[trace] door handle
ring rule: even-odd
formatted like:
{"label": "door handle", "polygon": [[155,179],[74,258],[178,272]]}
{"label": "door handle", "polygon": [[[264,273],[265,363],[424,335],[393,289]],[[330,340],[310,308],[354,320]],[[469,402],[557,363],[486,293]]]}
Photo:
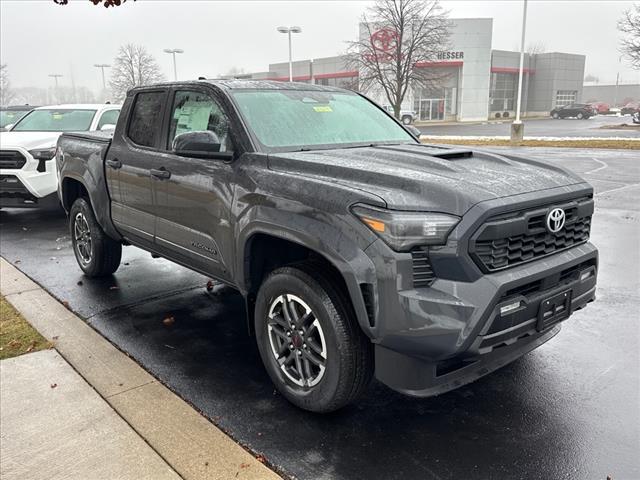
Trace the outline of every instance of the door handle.
{"label": "door handle", "polygon": [[118,169],[122,167],[122,163],[120,160],[116,159],[108,159],[107,161],[106,159],[106,164],[110,167],[114,169]]}
{"label": "door handle", "polygon": [[166,168],[162,167],[159,169],[152,169],[150,170],[150,174],[155,177],[162,180],[165,179],[169,179],[171,176],[171,172],[166,169]]}

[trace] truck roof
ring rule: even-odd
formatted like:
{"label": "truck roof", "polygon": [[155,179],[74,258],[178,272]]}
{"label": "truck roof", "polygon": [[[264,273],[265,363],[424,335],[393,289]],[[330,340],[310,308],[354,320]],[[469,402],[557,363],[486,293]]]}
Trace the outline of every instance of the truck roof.
{"label": "truck roof", "polygon": [[239,79],[235,80],[217,79],[205,79],[201,80],[164,82],[132,89],[129,92],[156,86],[196,85],[205,83],[214,85],[221,89],[236,90],[244,89],[275,90],[288,90],[311,91],[343,92],[348,90],[336,87],[296,82],[290,82],[270,80],[247,80]]}

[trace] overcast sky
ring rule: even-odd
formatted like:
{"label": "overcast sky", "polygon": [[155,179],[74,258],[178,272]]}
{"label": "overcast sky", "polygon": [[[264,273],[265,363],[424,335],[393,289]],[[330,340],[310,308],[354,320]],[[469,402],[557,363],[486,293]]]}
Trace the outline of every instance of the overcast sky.
{"label": "overcast sky", "polygon": [[[87,0],[74,0],[65,7],[54,4],[52,0],[0,0],[0,62],[8,64],[13,87],[52,85],[49,73],[63,73],[61,84],[70,84],[72,75],[76,83],[97,90],[101,85],[99,70],[92,66],[96,63],[111,63],[120,45],[126,43],[143,44],[158,60],[168,79],[172,79],[171,56],[162,52],[164,48],[182,48],[186,52],[178,57],[178,74],[181,79],[215,76],[235,67],[250,71],[264,71],[272,63],[287,60],[286,36],[275,31],[277,25],[300,25],[304,31],[294,39],[294,60],[337,55],[345,50],[345,41],[355,39],[358,33],[357,22],[369,3],[364,1],[252,1],[229,1],[145,0],[129,1],[121,7],[107,9],[93,5]],[[632,2],[618,1],[548,1],[534,0],[529,2],[527,43],[543,42],[547,51],[559,51],[586,55],[586,73],[598,76],[601,83],[614,83],[618,70],[624,83],[640,83],[640,72],[632,70],[623,62],[619,63],[617,21]],[[493,48],[512,50],[519,45],[522,5],[520,0],[497,1],[442,1],[452,18],[493,17]]]}

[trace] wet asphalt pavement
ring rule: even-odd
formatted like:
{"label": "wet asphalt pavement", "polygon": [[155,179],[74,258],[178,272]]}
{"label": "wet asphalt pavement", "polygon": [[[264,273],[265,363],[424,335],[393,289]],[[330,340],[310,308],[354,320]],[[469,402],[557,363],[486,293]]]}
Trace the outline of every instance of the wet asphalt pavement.
{"label": "wet asphalt pavement", "polygon": [[[283,474],[300,479],[605,479],[609,474],[615,480],[640,478],[640,367],[640,151],[545,149],[518,149],[534,156],[554,160],[584,175],[597,188],[596,211],[591,239],[601,250],[598,299],[565,322],[562,332],[547,344],[506,367],[470,385],[433,399],[406,398],[374,382],[360,402],[333,414],[321,416],[300,411],[275,394],[251,338],[246,335],[242,298],[228,287],[218,286],[207,293],[206,278],[132,247],[124,248],[123,264],[112,278],[93,281],[82,276],[71,251],[64,215],[53,211],[0,210],[0,253],[91,324],[97,330],[251,451],[262,454]],[[162,324],[167,315],[176,320],[171,326]]]}
{"label": "wet asphalt pavement", "polygon": [[[640,138],[640,125],[633,128],[618,128],[623,124],[632,125],[631,116],[611,116],[599,115],[586,120],[579,120],[572,118],[555,120],[551,118],[535,119],[524,119],[526,137],[596,137],[609,138],[613,137]],[[419,126],[420,131],[425,135],[446,136],[509,136],[511,120],[499,122],[501,123],[491,122],[475,123],[439,124],[435,123]]]}

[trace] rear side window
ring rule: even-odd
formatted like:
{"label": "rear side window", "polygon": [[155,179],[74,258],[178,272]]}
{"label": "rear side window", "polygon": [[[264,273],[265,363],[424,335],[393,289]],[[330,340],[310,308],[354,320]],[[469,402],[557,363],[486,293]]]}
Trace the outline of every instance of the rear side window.
{"label": "rear side window", "polygon": [[162,122],[162,115],[163,103],[165,92],[144,92],[137,94],[129,123],[128,136],[135,144],[142,146],[155,147]]}

